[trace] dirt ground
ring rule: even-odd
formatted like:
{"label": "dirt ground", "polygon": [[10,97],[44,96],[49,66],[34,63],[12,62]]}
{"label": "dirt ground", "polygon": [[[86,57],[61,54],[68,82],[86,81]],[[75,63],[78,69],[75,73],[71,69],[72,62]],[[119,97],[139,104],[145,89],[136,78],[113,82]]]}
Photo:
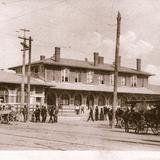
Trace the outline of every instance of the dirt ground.
{"label": "dirt ground", "polygon": [[151,134],[145,135],[140,135],[132,133],[125,133],[123,129],[117,129],[119,128],[111,129],[108,125],[108,121],[101,121],[93,122],[91,121],[87,122],[86,119],[82,119],[79,117],[74,117],[70,118],[64,117],[60,117],[58,123],[38,123],[26,122],[28,123],[20,122],[15,122],[11,125],[0,124],[0,149],[3,150],[105,150],[109,151],[113,150],[126,151],[160,151],[160,136],[156,136]]}

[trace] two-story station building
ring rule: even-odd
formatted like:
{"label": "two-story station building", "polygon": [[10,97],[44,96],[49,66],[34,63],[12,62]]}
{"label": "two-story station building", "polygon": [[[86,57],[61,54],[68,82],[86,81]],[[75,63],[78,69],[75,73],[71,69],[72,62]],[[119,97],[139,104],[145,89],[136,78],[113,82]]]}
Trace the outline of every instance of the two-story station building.
{"label": "two-story station building", "polygon": [[[86,59],[84,61],[80,60],[66,59],[61,58],[60,48],[55,47],[55,52],[51,58],[45,58],[45,56],[40,56],[40,60],[31,63],[31,75],[36,78],[43,80],[48,87],[45,87],[45,103],[50,105],[55,104],[62,104],[69,107],[77,104],[85,106],[96,105],[101,106],[108,105],[112,105],[113,94],[114,74],[114,65],[104,63],[104,57],[100,57],[98,53],[93,53],[93,57],[94,61],[92,63]],[[118,105],[125,106],[127,100],[135,100],[154,99],[160,94],[148,89],[148,79],[152,74],[145,72],[141,70],[141,60],[137,59],[136,65],[136,69],[129,68],[121,66],[120,59],[119,57],[119,66],[118,89]],[[14,70],[17,74],[22,73],[22,66],[11,67],[10,69]],[[26,68],[27,71],[27,65]]]}

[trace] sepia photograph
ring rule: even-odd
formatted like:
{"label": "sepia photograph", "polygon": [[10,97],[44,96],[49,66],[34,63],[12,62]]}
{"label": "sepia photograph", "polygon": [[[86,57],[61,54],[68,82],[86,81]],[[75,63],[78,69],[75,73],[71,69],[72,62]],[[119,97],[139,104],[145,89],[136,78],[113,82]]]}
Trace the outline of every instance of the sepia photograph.
{"label": "sepia photograph", "polygon": [[[13,155],[12,160],[16,155],[20,155],[27,160],[37,155],[38,160],[50,158],[54,155],[56,159],[74,159],[85,159],[85,158],[98,160],[115,159],[119,156],[122,160],[135,159],[139,155],[139,159],[156,159],[160,158],[160,54],[160,0],[44,0],[0,0],[0,102],[0,153],[5,160]],[[122,157],[126,154],[127,158]]]}

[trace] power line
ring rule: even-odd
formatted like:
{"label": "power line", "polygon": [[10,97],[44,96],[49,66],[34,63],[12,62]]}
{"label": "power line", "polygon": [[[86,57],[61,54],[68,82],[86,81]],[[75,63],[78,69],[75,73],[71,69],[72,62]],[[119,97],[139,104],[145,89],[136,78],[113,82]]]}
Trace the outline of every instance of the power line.
{"label": "power line", "polygon": [[[82,14],[88,17],[89,18],[91,18],[91,15],[88,14],[82,11],[79,7],[75,6],[72,5],[74,4],[69,3],[69,0],[67,4],[69,4],[72,8],[77,10]],[[95,23],[96,20],[97,22],[97,19],[94,19],[94,24],[94,25],[98,25],[96,26],[100,25],[102,24]],[[108,25],[114,27],[116,27],[116,24],[109,24],[111,23],[107,24]],[[93,24],[93,20],[92,19],[92,24]],[[102,15],[100,16],[101,17],[102,17]],[[103,16],[104,17],[105,17],[107,16]],[[97,13],[96,15],[98,15]],[[90,20],[91,20],[91,19],[90,19]]]}
{"label": "power line", "polygon": [[[13,17],[9,17],[9,19],[7,20],[1,20],[0,22],[7,21],[11,22],[11,21],[22,17],[28,14],[31,14],[40,10],[42,10],[46,8],[51,7],[51,5],[51,4],[46,5],[48,6],[37,8],[39,9],[34,9],[28,12],[22,14],[18,16]],[[57,1],[59,2],[52,4],[53,5],[55,5],[63,3],[67,1],[68,0],[62,0],[61,2]]]}

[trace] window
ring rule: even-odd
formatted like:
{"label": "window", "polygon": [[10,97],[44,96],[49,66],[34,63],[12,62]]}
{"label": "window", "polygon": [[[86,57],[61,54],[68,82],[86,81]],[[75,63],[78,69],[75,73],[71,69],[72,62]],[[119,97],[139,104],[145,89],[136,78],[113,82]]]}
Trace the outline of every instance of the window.
{"label": "window", "polygon": [[126,86],[126,77],[121,77],[121,86]]}
{"label": "window", "polygon": [[36,97],[36,103],[41,103],[41,97]]}
{"label": "window", "polygon": [[34,69],[34,72],[37,73],[38,73],[38,67],[37,65]]}
{"label": "window", "polygon": [[87,83],[93,83],[93,76],[94,72],[91,71],[87,73]]}
{"label": "window", "polygon": [[81,73],[79,71],[77,74],[76,72],[75,82],[81,82]]}
{"label": "window", "polygon": [[65,70],[61,70],[61,81],[64,82],[68,82],[69,80],[69,73],[70,73],[69,69],[63,69]]}
{"label": "window", "polygon": [[111,74],[110,77],[110,85],[114,85],[114,74]]}
{"label": "window", "polygon": [[57,80],[56,79],[55,69],[54,71],[53,69],[53,81]]}
{"label": "window", "polygon": [[98,75],[98,84],[104,84],[104,75]]}
{"label": "window", "polygon": [[145,85],[145,80],[146,79],[142,78],[142,87],[146,86]]}
{"label": "window", "polygon": [[37,94],[41,94],[43,92],[42,87],[37,86],[35,91]]}
{"label": "window", "polygon": [[131,77],[131,85],[132,87],[136,87],[137,85],[137,76],[135,75]]}
{"label": "window", "polygon": [[8,98],[9,94],[7,89],[0,87],[0,103],[7,103],[8,102]]}

